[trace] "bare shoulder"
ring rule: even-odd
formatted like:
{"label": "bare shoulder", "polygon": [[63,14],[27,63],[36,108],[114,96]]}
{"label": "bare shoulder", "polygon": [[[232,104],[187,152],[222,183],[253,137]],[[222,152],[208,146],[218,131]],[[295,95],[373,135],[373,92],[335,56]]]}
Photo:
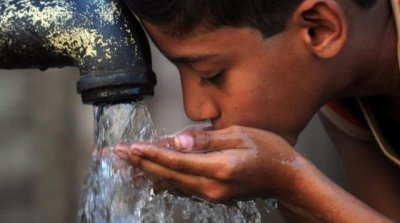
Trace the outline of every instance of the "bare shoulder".
{"label": "bare shoulder", "polygon": [[324,115],[320,114],[321,119],[328,133],[332,139],[342,159],[350,186],[351,192],[360,199],[372,207],[392,218],[400,220],[400,196],[400,172],[398,167],[391,163],[389,159],[384,156],[376,142],[371,140],[363,140],[352,137],[343,132],[330,121]]}

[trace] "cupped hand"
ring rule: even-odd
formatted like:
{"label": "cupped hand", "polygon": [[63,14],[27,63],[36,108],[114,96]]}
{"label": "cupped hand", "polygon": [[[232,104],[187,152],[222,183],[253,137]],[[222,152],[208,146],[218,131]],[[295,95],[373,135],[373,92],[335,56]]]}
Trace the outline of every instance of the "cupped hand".
{"label": "cupped hand", "polygon": [[213,202],[219,202],[234,199],[275,196],[291,193],[291,188],[295,182],[295,176],[304,163],[300,155],[282,138],[270,132],[251,128],[235,126],[215,131],[199,131],[195,130],[185,131],[166,140],[172,144],[175,150],[168,149],[150,144],[133,144],[129,146],[119,146],[116,153],[133,164],[139,166],[148,172],[163,179],[182,190]]}

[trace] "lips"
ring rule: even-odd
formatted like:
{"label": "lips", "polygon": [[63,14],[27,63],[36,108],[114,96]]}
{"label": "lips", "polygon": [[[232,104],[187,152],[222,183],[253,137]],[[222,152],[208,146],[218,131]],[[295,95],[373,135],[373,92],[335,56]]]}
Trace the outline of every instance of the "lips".
{"label": "lips", "polygon": [[217,130],[222,129],[227,127],[222,121],[215,119],[214,119],[210,120],[210,121],[212,125],[212,130]]}

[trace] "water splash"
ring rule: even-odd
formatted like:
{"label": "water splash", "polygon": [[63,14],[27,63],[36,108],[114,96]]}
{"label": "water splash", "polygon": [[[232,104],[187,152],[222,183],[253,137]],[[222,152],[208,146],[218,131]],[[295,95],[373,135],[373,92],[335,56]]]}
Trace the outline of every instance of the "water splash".
{"label": "water splash", "polygon": [[[130,165],[116,156],[112,151],[117,143],[152,142],[157,144],[157,138],[152,120],[144,102],[132,103],[96,106],[94,110],[95,122],[95,146],[91,169],[82,188],[81,201],[77,219],[79,223],[109,223],[158,222],[162,223],[183,222],[193,222],[197,223],[210,222],[225,222],[230,223],[253,222],[261,222],[261,215],[255,201],[238,201],[231,205],[215,204],[193,197],[180,196],[173,192],[166,191],[155,193],[153,189],[156,180],[139,169]],[[267,202],[267,207],[272,202]]]}

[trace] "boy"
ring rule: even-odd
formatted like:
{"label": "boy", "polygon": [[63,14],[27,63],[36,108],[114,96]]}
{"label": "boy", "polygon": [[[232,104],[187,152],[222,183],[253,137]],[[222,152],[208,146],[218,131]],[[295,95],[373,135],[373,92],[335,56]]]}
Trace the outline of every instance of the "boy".
{"label": "boy", "polygon": [[[400,133],[400,74],[396,48],[397,38],[395,18],[399,18],[399,2],[387,0],[233,0],[226,1],[210,0],[126,0],[126,3],[141,20],[148,33],[163,54],[178,67],[181,77],[184,99],[185,113],[194,121],[211,120],[213,129],[187,131],[170,139],[177,151],[162,149],[149,145],[119,146],[117,153],[145,170],[166,180],[181,189],[215,202],[234,198],[277,197],[288,219],[294,222],[385,222],[400,221],[400,193],[399,156],[395,150],[400,148],[398,137]],[[352,191],[346,191],[332,182],[293,148],[298,135],[310,119],[322,106],[321,117],[343,159]]]}

